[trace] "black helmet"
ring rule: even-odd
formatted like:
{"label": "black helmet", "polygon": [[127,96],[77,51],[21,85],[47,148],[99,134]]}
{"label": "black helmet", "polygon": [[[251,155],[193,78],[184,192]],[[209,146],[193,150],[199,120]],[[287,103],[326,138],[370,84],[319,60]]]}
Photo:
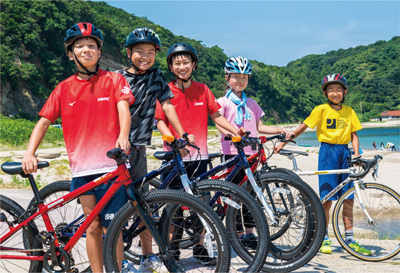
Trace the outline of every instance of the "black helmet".
{"label": "black helmet", "polygon": [[64,45],[66,53],[68,54],[68,47],[73,44],[73,42],[79,38],[83,37],[89,37],[95,39],[98,43],[100,47],[103,45],[104,40],[100,30],[90,23],[83,22],[75,25],[69,29],[67,30],[66,35],[67,35],[64,40]]}
{"label": "black helmet", "polygon": [[134,45],[142,43],[151,44],[153,44],[156,48],[156,50],[160,50],[161,46],[161,42],[159,36],[151,29],[143,27],[144,28],[137,28],[130,33],[126,39],[126,48],[130,48]]}
{"label": "black helmet", "polygon": [[185,53],[190,54],[193,58],[194,62],[196,62],[196,65],[194,69],[196,70],[198,65],[198,59],[197,54],[194,48],[190,45],[186,43],[177,43],[170,47],[167,54],[167,63],[170,64],[171,64],[172,60],[172,56],[177,55],[175,54]]}

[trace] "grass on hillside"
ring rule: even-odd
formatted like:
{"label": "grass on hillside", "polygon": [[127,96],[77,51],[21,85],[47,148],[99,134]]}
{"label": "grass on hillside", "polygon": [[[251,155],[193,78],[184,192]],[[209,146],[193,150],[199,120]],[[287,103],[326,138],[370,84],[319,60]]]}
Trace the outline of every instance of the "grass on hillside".
{"label": "grass on hillside", "polygon": [[[27,148],[30,137],[36,123],[25,119],[14,118],[6,117],[1,114],[0,142],[2,150],[23,150]],[[46,135],[39,148],[47,148],[60,147],[64,146],[63,132],[60,128],[49,127],[47,131]]]}

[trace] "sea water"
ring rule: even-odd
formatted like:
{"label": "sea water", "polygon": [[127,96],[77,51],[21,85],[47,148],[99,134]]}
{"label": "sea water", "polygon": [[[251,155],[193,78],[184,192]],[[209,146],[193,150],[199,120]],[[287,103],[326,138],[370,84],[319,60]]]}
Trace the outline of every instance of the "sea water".
{"label": "sea water", "polygon": [[[395,126],[393,127],[376,127],[364,128],[356,132],[359,138],[360,146],[361,150],[373,150],[373,145],[371,144],[375,141],[378,150],[382,141],[385,147],[388,141],[395,144],[396,151],[400,151],[400,126]],[[296,143],[299,144],[311,145],[313,147],[317,147],[320,143],[317,138],[315,130],[314,132],[306,132],[301,135],[295,139]]]}

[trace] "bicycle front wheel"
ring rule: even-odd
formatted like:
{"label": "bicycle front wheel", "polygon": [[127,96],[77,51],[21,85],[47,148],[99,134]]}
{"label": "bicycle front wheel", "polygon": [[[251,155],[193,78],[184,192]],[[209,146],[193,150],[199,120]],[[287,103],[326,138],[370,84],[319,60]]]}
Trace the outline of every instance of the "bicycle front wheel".
{"label": "bicycle front wheel", "polygon": [[[21,229],[14,234],[7,240],[1,243],[1,248],[8,249],[4,251],[0,249],[0,253],[4,255],[12,255],[25,257],[30,256],[36,256],[43,255],[42,245],[38,240],[36,236],[38,232],[36,225],[31,221],[27,226]],[[0,259],[0,268],[2,272],[42,272],[43,262],[41,261],[36,261],[9,259]],[[12,222],[17,219],[17,224],[27,219],[26,215],[21,218],[21,217],[25,211],[19,204],[8,198],[0,194],[0,212],[5,220]],[[10,227],[6,221],[0,221],[0,237],[1,237],[10,231]],[[32,250],[27,253],[25,250]]]}
{"label": "bicycle front wheel", "polygon": [[[147,211],[158,227],[162,239],[166,246],[168,252],[165,256],[161,253],[158,245],[153,238],[148,238],[151,242],[151,250],[154,255],[160,258],[169,271],[176,272],[195,272],[199,271],[206,272],[228,272],[230,265],[230,246],[227,233],[221,221],[213,210],[201,200],[196,197],[180,191],[170,190],[155,190],[144,195],[144,199],[148,206]],[[138,215],[135,208],[130,201],[116,214],[107,231],[103,252],[104,263],[106,268],[106,272],[121,272],[121,264],[123,263],[129,267],[136,267],[137,265],[133,263],[129,264],[129,260],[120,253],[120,251],[126,251],[133,246],[135,247],[134,253],[142,253],[142,249],[139,250],[143,245],[132,244],[133,241],[138,239],[140,233],[144,232],[143,227],[138,220]],[[200,255],[194,255],[194,248],[183,249],[179,248],[182,232],[190,233],[199,238],[200,242],[204,241],[204,247],[208,243],[206,248],[207,252]],[[194,223],[198,223],[203,218],[212,231],[212,240],[205,239],[206,235],[202,233],[203,227],[201,226],[197,229],[192,229]],[[213,265],[201,262],[207,260],[210,256],[215,258]],[[117,247],[119,240],[123,240],[124,249],[118,249]],[[160,268],[154,268],[155,271],[162,272],[161,265]]]}
{"label": "bicycle front wheel", "polygon": [[[364,183],[359,186],[359,196],[354,186],[341,196],[336,205],[333,212],[333,228],[336,237],[344,249],[352,255],[362,260],[376,262],[392,258],[400,252],[400,195],[390,188],[384,185],[373,183]],[[364,249],[348,245],[345,239],[345,222],[349,231],[352,227],[354,239]],[[353,198],[354,202],[344,202]]]}
{"label": "bicycle front wheel", "polygon": [[[275,172],[262,174],[257,176],[258,182],[262,189],[266,201],[272,209],[277,225],[273,227],[269,221],[271,241],[270,254],[264,264],[263,270],[275,272],[287,272],[292,271],[301,267],[310,261],[318,252],[323,240],[324,233],[326,222],[323,207],[315,191],[301,179],[297,179],[293,176],[289,176],[282,173],[276,173]],[[245,186],[247,190],[252,191],[252,186],[249,184]]]}

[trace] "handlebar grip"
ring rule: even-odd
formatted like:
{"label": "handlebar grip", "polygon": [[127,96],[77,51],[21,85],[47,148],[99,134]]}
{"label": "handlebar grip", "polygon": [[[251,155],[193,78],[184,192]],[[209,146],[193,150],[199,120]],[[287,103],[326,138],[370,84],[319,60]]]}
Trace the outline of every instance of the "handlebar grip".
{"label": "handlebar grip", "polygon": [[224,139],[226,141],[232,140],[232,137],[230,136],[225,136]]}
{"label": "handlebar grip", "polygon": [[163,141],[174,142],[175,141],[175,137],[168,135],[163,135],[162,138]]}
{"label": "handlebar grip", "polygon": [[239,136],[234,136],[236,137],[232,137],[232,142],[236,142],[234,143],[239,142],[243,139]]}

